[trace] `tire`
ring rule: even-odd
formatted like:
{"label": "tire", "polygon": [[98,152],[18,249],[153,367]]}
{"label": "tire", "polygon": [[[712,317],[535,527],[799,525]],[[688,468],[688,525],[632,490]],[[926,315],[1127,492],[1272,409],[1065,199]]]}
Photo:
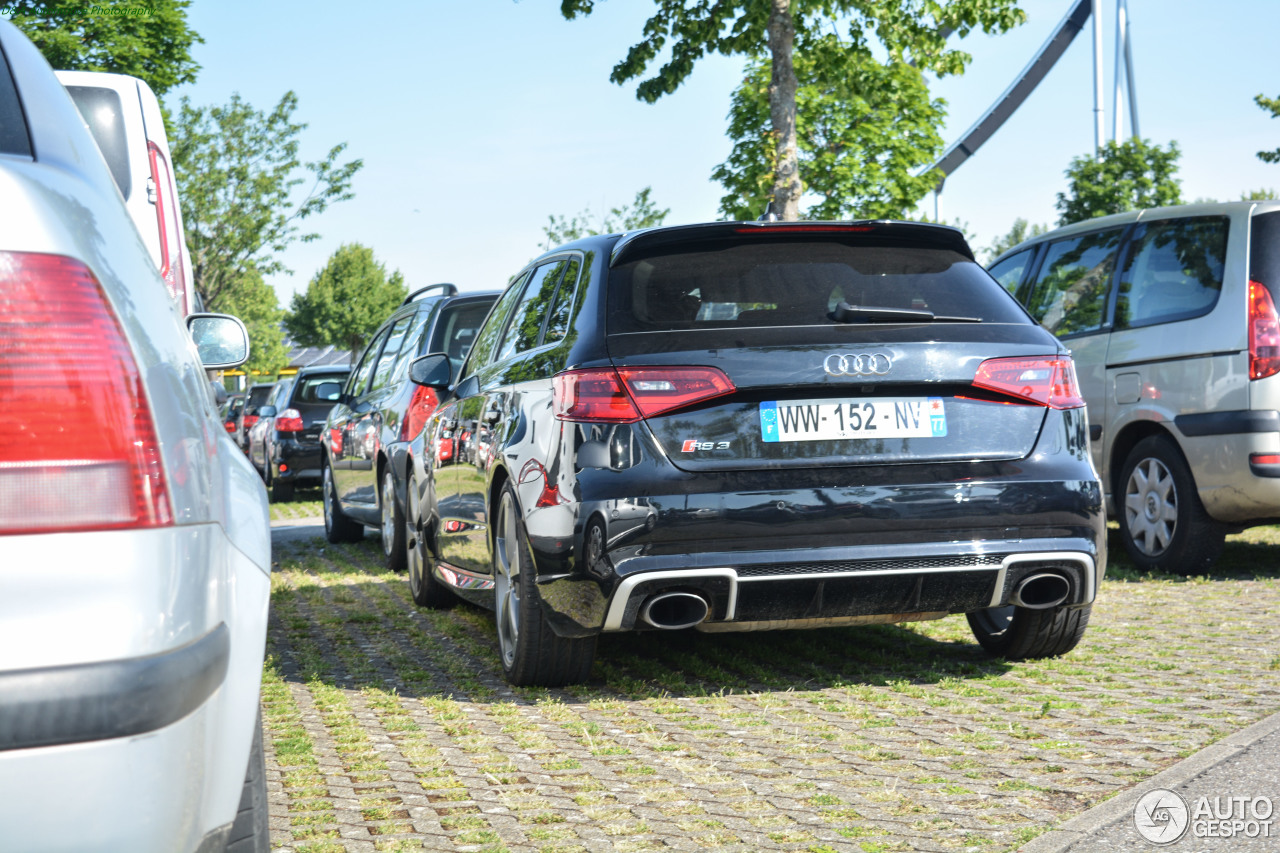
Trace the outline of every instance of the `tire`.
{"label": "tire", "polygon": [[427,540],[422,528],[420,504],[416,475],[411,475],[407,491],[404,538],[405,544],[406,566],[411,595],[417,605],[433,609],[448,609],[458,600],[447,587],[434,577],[432,570],[434,558],[427,544]]}
{"label": "tire", "polygon": [[398,573],[404,572],[406,568],[405,525],[403,514],[395,498],[394,479],[389,464],[383,471],[379,493],[379,501],[381,518],[380,535],[386,568],[390,571]]}
{"label": "tire", "polygon": [[1223,546],[1226,528],[1209,517],[1199,499],[1194,480],[1180,450],[1165,436],[1151,436],[1137,443],[1127,456],[1121,470],[1119,494],[1116,499],[1122,541],[1132,560],[1141,569],[1187,575],[1205,571],[1215,562]]}
{"label": "tire", "polygon": [[294,484],[281,482],[273,476],[270,489],[272,502],[279,503],[293,500],[295,489]]}
{"label": "tire", "polygon": [[492,552],[495,586],[495,611],[500,657],[505,677],[513,685],[555,687],[588,679],[595,652],[596,637],[568,638],[557,636],[544,617],[539,599],[527,539],[514,490],[508,482],[504,487],[499,500]]}
{"label": "tire", "polygon": [[363,538],[364,533],[363,525],[347,517],[342,511],[337,496],[330,465],[326,458],[323,466],[322,479],[322,501],[326,538],[330,543],[337,544],[355,542]]}
{"label": "tire", "polygon": [[269,836],[267,792],[265,782],[265,763],[262,739],[262,721],[259,713],[237,813],[227,840],[226,853],[268,853],[270,847]]}
{"label": "tire", "polygon": [[1011,660],[1043,658],[1060,656],[1072,650],[1084,635],[1091,613],[1091,605],[1075,607],[1063,606],[1040,610],[1008,605],[967,614],[968,622],[977,642],[989,653]]}

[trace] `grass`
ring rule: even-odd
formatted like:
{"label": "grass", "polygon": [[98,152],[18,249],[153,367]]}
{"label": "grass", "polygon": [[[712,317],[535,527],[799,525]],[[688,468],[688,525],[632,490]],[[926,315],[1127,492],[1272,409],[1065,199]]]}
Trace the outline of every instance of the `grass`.
{"label": "grass", "polygon": [[428,830],[468,849],[642,850],[677,837],[705,849],[911,851],[916,837],[956,849],[1009,850],[1273,710],[1280,695],[1280,626],[1270,617],[1280,606],[1280,528],[1260,528],[1231,538],[1216,568],[1195,579],[1141,572],[1129,564],[1113,534],[1110,567],[1080,648],[1062,659],[1015,663],[986,657],[972,641],[963,616],[913,625],[731,635],[614,635],[602,637],[591,681],[562,690],[511,688],[502,680],[490,614],[467,605],[436,613],[413,606],[404,577],[384,573],[373,538],[349,547],[302,541],[277,551],[262,710],[280,789],[272,793],[272,814],[289,817],[273,840],[299,850],[340,850],[351,825],[362,826],[377,850],[404,850]]}

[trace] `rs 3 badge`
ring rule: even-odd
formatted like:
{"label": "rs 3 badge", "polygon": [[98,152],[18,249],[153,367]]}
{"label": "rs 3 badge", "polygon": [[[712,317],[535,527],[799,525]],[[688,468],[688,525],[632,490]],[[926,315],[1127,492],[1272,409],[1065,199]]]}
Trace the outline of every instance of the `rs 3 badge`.
{"label": "rs 3 badge", "polygon": [[729,441],[711,442],[709,441],[705,442],[694,439],[688,439],[683,442],[682,448],[682,452],[708,451],[729,449],[731,443]]}

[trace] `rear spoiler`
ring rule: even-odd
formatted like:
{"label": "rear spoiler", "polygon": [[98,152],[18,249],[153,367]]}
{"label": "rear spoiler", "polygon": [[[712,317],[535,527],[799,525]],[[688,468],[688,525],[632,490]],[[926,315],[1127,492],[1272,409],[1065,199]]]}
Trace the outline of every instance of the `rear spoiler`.
{"label": "rear spoiler", "polygon": [[761,221],[709,223],[640,230],[627,233],[613,245],[610,263],[612,267],[657,249],[689,243],[702,243],[710,241],[734,241],[788,239],[808,240],[825,238],[847,240],[879,246],[942,249],[955,252],[970,260],[976,260],[962,232],[955,227],[930,223],[889,220],[863,220],[843,222],[765,222]]}

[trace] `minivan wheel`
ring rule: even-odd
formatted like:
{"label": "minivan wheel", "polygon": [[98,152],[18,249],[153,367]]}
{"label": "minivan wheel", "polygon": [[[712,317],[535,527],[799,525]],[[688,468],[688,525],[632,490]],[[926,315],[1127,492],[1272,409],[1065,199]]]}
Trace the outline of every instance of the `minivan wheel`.
{"label": "minivan wheel", "polygon": [[359,541],[363,536],[363,525],[348,518],[342,511],[336,495],[336,488],[333,481],[330,465],[326,459],[323,466],[322,479],[322,504],[326,538],[331,543],[338,544]]}
{"label": "minivan wheel", "polygon": [[394,481],[389,464],[383,473],[379,495],[381,515],[380,533],[386,568],[390,571],[399,573],[405,571],[406,564],[405,543],[405,527],[403,515],[395,498]]}
{"label": "minivan wheel", "polygon": [[968,622],[977,642],[989,653],[1011,660],[1052,657],[1067,653],[1077,645],[1085,632],[1091,613],[1091,605],[1074,607],[1065,605],[1047,609],[1033,610],[1012,605],[967,613]]}
{"label": "minivan wheel", "polygon": [[404,539],[407,571],[411,595],[417,605],[434,609],[444,609],[452,606],[457,600],[447,587],[437,580],[432,572],[434,560],[428,547],[422,524],[418,485],[416,474],[411,474],[406,497]]}
{"label": "minivan wheel", "polygon": [[1180,574],[1194,574],[1211,566],[1222,550],[1226,529],[1209,517],[1199,499],[1193,478],[1180,452],[1170,440],[1162,436],[1151,436],[1137,443],[1127,456],[1121,471],[1122,494],[1119,498],[1119,523],[1123,544],[1138,568]]}
{"label": "minivan wheel", "polygon": [[504,486],[499,502],[492,555],[495,587],[495,610],[500,656],[505,676],[511,684],[555,687],[587,680],[595,653],[596,637],[569,638],[557,636],[544,617],[538,597],[527,537],[512,485]]}

